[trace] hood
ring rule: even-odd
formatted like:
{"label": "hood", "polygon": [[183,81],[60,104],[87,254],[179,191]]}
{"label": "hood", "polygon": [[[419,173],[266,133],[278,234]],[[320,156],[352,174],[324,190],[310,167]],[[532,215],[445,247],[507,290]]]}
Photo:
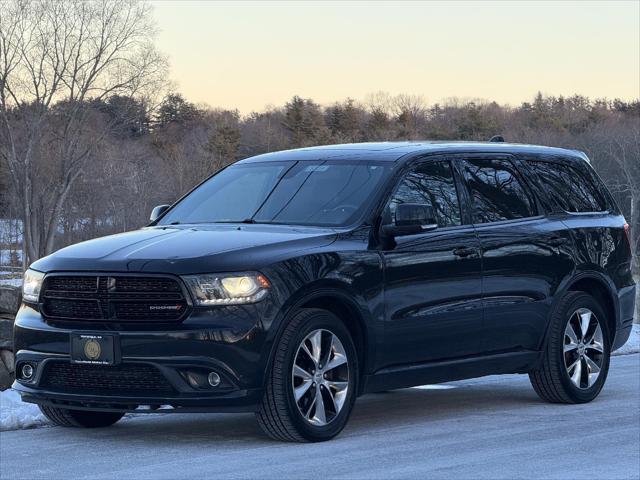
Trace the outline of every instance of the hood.
{"label": "hood", "polygon": [[73,245],[62,249],[33,263],[31,267],[42,272],[61,271],[131,271],[181,274],[251,270],[333,243],[336,237],[335,230],[324,228],[265,225],[181,225],[168,227],[150,227],[135,231],[100,238]]}

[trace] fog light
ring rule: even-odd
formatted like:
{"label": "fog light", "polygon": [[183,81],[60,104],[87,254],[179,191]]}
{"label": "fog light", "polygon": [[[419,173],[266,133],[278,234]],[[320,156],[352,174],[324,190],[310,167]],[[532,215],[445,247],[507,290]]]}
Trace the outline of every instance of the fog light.
{"label": "fog light", "polygon": [[208,376],[208,380],[209,384],[213,387],[217,387],[221,382],[221,379],[219,374],[215,372],[211,372]]}
{"label": "fog light", "polygon": [[34,373],[34,369],[32,365],[28,363],[25,363],[21,368],[21,375],[23,379],[28,380],[32,379]]}

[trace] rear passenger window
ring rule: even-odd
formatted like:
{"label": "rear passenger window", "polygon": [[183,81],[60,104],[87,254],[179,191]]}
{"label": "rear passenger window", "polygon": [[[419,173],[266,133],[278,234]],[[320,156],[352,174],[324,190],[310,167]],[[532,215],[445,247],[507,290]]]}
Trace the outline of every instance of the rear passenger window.
{"label": "rear passenger window", "polygon": [[398,204],[407,203],[417,203],[431,205],[434,210],[440,227],[456,226],[461,224],[460,208],[453,174],[450,163],[446,161],[442,162],[431,161],[421,165],[406,175],[399,185],[397,190],[389,202],[387,214],[394,215]]}
{"label": "rear passenger window", "polygon": [[534,201],[519,179],[513,164],[506,160],[495,160],[476,159],[463,161],[463,167],[464,176],[472,198],[473,208],[473,223],[485,223],[530,217],[536,215],[536,211]]}
{"label": "rear passenger window", "polygon": [[551,199],[555,201],[560,208],[568,212],[576,213],[583,212],[598,212],[607,210],[604,199],[591,179],[577,169],[565,164],[540,161],[528,161],[529,165],[533,168],[539,179],[542,186]]}

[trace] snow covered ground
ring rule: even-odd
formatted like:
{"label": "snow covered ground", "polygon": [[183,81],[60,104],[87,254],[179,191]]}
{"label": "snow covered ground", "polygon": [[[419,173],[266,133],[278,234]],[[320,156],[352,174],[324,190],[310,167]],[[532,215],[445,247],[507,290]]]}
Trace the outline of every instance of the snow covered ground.
{"label": "snow covered ground", "polygon": [[22,287],[22,272],[14,268],[10,267],[5,267],[0,264],[0,286]]}
{"label": "snow covered ground", "polygon": [[[47,424],[48,422],[40,412],[37,406],[33,404],[21,402],[19,394],[15,391],[10,389],[0,393],[0,431],[13,430],[31,428]],[[628,342],[620,349],[612,355],[623,355],[640,352],[640,325],[634,324],[632,333]],[[435,390],[453,388],[448,385],[440,385],[438,386],[426,386],[416,387],[419,389]]]}
{"label": "snow covered ground", "polygon": [[22,287],[22,278],[6,278],[0,277],[0,286]]}
{"label": "snow covered ground", "polygon": [[14,390],[10,389],[0,393],[0,431],[23,429],[35,427],[47,424],[48,422],[36,405],[22,402],[19,394]]}
{"label": "snow covered ground", "polygon": [[401,479],[640,479],[640,424],[638,420],[638,404],[640,393],[640,354],[613,357],[607,385],[595,402],[570,406],[549,404],[536,397],[526,375],[505,375],[448,383],[456,388],[432,390],[408,389],[362,396],[358,401],[345,431],[332,441],[313,444],[287,444],[271,441],[262,434],[252,414],[190,414],[138,415],[118,423],[112,428],[91,430],[46,428],[0,432],[0,476],[3,480],[36,479],[103,480],[117,478],[138,480],[220,478],[325,479],[329,473],[332,477],[388,480]]}
{"label": "snow covered ground", "polygon": [[614,352],[613,355],[623,355],[640,352],[640,324],[634,324],[628,341],[619,349]]}

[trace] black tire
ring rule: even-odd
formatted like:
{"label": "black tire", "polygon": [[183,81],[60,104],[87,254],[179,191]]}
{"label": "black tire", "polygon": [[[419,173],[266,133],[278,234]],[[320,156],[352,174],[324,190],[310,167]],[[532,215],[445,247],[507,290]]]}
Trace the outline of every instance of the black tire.
{"label": "black tire", "polygon": [[59,426],[68,427],[99,428],[111,426],[120,420],[125,414],[121,412],[111,412],[75,410],[39,405],[40,410],[51,422]]}
{"label": "black tire", "polygon": [[[599,394],[604,385],[608,373],[610,358],[611,341],[605,313],[597,301],[591,296],[583,292],[568,292],[562,297],[551,315],[547,344],[540,366],[536,370],[529,372],[529,378],[534,389],[540,398],[548,402],[573,404],[590,402]],[[601,328],[604,340],[603,344],[602,363],[597,380],[589,388],[578,388],[571,380],[565,364],[564,352],[565,334],[565,329],[573,314],[580,308],[587,308],[596,316]]]}
{"label": "black tire", "polygon": [[[350,334],[345,325],[333,313],[319,309],[300,309],[292,317],[286,326],[277,345],[272,365],[265,383],[265,393],[256,415],[259,424],[266,434],[275,440],[295,442],[316,442],[329,440],[341,432],[347,423],[355,401],[358,384],[358,366],[356,350]],[[309,334],[318,329],[327,330],[337,336],[345,349],[349,374],[347,395],[341,410],[330,422],[323,426],[312,425],[301,414],[293,395],[292,371],[298,347]]]}

